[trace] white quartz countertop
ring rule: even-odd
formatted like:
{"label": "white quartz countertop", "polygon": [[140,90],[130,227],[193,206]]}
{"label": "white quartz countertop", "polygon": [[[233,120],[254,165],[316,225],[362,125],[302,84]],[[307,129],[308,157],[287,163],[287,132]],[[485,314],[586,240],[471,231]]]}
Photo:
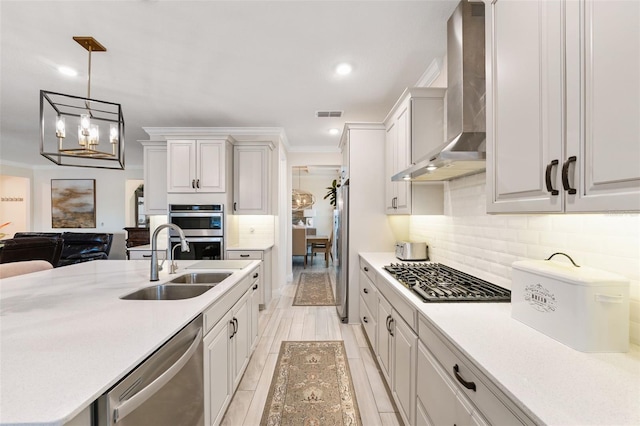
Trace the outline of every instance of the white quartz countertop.
{"label": "white quartz countertop", "polygon": [[149,282],[150,264],[148,260],[98,260],[5,279],[0,283],[0,424],[5,425],[21,424],[38,425],[61,425],[70,420],[112,386],[177,332],[259,265],[259,260],[242,269],[229,269],[234,274],[202,295],[191,299],[163,301],[122,300],[118,298],[139,288],[161,283],[186,272],[185,267],[198,261],[178,261],[179,269],[176,275],[168,275],[166,264],[156,283]]}
{"label": "white quartz countertop", "polygon": [[530,417],[536,422],[553,425],[640,425],[640,347],[632,344],[628,353],[585,353],[577,351],[511,318],[511,305],[507,303],[424,303],[389,275],[382,266],[399,262],[392,253],[361,253],[362,258],[371,264],[393,287],[398,293],[403,295],[463,353]]}

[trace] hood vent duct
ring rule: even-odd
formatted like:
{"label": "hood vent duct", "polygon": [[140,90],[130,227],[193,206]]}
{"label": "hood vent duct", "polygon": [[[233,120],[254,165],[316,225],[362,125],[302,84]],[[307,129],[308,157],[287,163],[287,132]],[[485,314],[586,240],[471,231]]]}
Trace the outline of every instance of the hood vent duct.
{"label": "hood vent duct", "polygon": [[463,0],[454,11],[447,23],[447,73],[448,85],[446,97],[447,107],[447,141],[417,161],[409,168],[393,176],[392,181],[410,180],[419,181],[443,181],[480,172],[485,170],[486,149],[485,78],[485,46],[484,3],[473,3]]}

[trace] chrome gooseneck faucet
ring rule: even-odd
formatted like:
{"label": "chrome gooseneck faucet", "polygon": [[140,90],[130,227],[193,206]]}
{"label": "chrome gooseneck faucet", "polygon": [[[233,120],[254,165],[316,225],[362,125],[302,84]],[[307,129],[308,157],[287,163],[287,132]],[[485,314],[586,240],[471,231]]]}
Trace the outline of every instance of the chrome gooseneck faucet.
{"label": "chrome gooseneck faucet", "polygon": [[[182,252],[189,252],[189,246],[185,236],[183,230],[176,225],[171,223],[167,223],[161,225],[156,228],[151,238],[152,242],[151,250],[152,250],[151,258],[150,281],[158,281],[158,270],[157,247],[157,236],[161,230],[166,228],[170,228],[174,230],[179,233],[180,243]],[[173,262],[173,251],[169,249],[169,259],[172,264]]]}

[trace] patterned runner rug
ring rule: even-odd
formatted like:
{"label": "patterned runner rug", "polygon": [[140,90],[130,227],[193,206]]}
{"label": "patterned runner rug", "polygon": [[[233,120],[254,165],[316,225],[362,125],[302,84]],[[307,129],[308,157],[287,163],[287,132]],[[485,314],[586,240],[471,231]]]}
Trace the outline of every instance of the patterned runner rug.
{"label": "patterned runner rug", "polygon": [[323,426],[327,425],[338,426],[347,425],[351,426],[362,425],[343,342],[339,341],[283,341],[260,424],[264,426],[283,426],[288,425]]}
{"label": "patterned runner rug", "polygon": [[335,305],[335,300],[332,289],[329,274],[325,272],[320,273],[316,272],[301,272],[295,296],[292,305],[295,306],[326,306]]}

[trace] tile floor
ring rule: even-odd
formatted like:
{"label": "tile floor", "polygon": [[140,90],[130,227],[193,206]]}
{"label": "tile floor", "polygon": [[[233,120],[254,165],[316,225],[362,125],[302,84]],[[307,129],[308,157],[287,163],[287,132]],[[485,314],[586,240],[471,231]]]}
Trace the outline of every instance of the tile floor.
{"label": "tile floor", "polygon": [[231,426],[255,426],[259,425],[278,355],[280,344],[283,340],[344,340],[354,387],[363,425],[369,426],[384,425],[403,425],[369,347],[360,325],[349,325],[340,323],[334,306],[318,307],[291,306],[300,273],[304,271],[322,272],[327,270],[332,272],[332,266],[325,268],[323,259],[316,256],[315,261],[311,261],[304,270],[301,261],[294,260],[293,281],[284,285],[280,297],[275,297],[265,310],[260,311],[259,323],[260,333],[258,345],[250,361],[239,386],[222,421],[222,425]]}

